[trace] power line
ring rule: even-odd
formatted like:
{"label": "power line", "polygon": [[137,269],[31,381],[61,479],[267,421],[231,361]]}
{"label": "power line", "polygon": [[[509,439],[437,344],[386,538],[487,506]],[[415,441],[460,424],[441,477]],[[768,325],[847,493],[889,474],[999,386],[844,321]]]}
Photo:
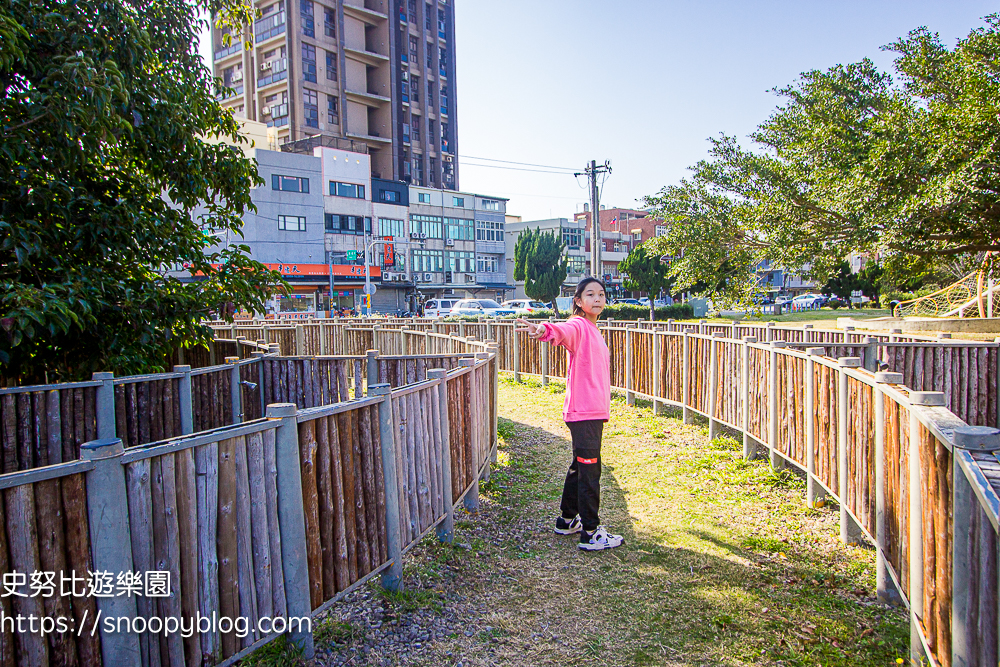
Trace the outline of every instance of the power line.
{"label": "power line", "polygon": [[549,169],[555,169],[568,171],[572,172],[578,169],[557,166],[528,163],[524,163],[520,162],[478,157],[465,155],[461,155],[459,159],[470,159],[481,160],[491,162],[498,162],[508,164],[513,164],[525,166],[538,167]]}
{"label": "power line", "polygon": [[511,167],[496,165],[480,164],[465,162],[461,165],[464,167],[474,167],[521,171],[526,172],[543,173],[567,176],[572,175],[571,173],[567,172],[551,171],[538,169],[527,169],[519,167]]}

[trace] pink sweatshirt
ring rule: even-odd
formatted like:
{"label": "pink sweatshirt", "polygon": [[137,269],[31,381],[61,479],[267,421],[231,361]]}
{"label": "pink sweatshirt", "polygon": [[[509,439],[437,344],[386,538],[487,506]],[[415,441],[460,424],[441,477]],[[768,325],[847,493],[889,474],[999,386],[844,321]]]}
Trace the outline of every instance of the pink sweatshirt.
{"label": "pink sweatshirt", "polygon": [[543,322],[546,332],[539,340],[561,345],[567,349],[569,354],[567,385],[563,415],[566,422],[598,419],[607,421],[610,417],[610,359],[609,350],[602,334],[595,325],[583,317],[576,316],[563,323]]}

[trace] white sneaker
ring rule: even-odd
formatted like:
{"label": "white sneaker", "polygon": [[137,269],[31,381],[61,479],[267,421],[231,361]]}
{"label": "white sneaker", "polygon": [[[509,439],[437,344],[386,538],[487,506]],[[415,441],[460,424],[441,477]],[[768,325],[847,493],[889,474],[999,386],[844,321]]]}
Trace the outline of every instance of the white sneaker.
{"label": "white sneaker", "polygon": [[578,547],[583,550],[594,551],[614,548],[620,546],[624,543],[624,538],[620,535],[609,534],[603,526],[599,526],[594,532],[581,531]]}
{"label": "white sneaker", "polygon": [[570,520],[568,520],[560,516],[556,521],[554,531],[556,534],[567,535],[582,532],[582,524],[581,519],[577,516]]}

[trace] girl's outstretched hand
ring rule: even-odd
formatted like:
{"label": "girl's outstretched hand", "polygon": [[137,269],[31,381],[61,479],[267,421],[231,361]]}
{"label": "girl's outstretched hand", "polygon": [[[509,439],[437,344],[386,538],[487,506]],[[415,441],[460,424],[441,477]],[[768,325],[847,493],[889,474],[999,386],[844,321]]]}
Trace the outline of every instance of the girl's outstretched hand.
{"label": "girl's outstretched hand", "polygon": [[545,333],[545,329],[544,325],[531,323],[519,317],[516,322],[525,326],[516,329],[516,331],[520,331],[527,332],[529,337],[533,339],[538,339]]}

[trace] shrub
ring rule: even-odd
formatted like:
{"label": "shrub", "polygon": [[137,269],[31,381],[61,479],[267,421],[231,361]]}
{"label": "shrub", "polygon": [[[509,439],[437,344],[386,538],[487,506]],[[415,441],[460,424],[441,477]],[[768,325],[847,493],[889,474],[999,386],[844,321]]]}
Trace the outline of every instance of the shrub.
{"label": "shrub", "polygon": [[[614,304],[606,307],[602,313],[600,319],[631,320],[649,320],[649,308],[644,306],[637,306],[630,304]],[[693,307],[689,304],[676,304],[668,306],[660,306],[655,309],[655,319],[663,321],[670,319],[691,319],[694,315]]]}
{"label": "shrub", "polygon": [[847,307],[848,303],[838,298],[833,298],[828,301],[826,305],[832,309],[836,310],[842,307]]}

